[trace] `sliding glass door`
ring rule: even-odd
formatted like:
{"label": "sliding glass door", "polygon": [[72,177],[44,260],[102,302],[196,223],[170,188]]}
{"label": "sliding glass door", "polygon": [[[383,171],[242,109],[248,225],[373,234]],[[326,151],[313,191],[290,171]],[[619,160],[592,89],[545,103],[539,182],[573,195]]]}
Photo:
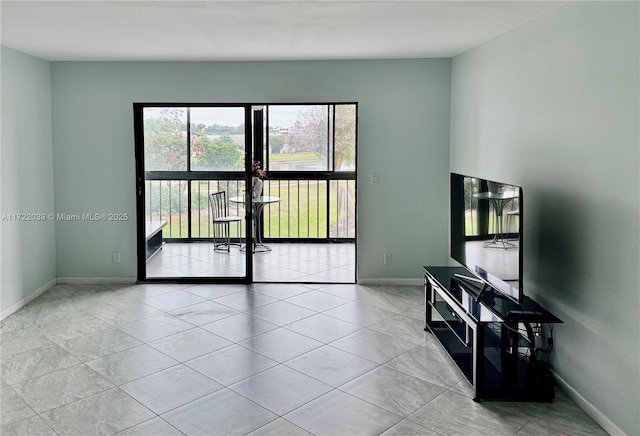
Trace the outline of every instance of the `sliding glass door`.
{"label": "sliding glass door", "polygon": [[229,282],[249,282],[251,275],[251,251],[243,249],[252,236],[250,199],[247,188],[250,178],[252,137],[251,132],[251,107],[247,105],[207,105],[143,104],[134,104],[134,121],[136,145],[138,252],[138,280],[211,282],[217,280]]}

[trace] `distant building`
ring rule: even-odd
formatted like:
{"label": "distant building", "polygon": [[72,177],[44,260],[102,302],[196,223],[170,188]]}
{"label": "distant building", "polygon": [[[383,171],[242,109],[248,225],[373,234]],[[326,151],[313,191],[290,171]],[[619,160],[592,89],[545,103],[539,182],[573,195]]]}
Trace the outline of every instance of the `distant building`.
{"label": "distant building", "polygon": [[289,133],[289,128],[276,126],[270,126],[269,130],[269,134],[276,135],[280,134],[281,135],[288,135]]}

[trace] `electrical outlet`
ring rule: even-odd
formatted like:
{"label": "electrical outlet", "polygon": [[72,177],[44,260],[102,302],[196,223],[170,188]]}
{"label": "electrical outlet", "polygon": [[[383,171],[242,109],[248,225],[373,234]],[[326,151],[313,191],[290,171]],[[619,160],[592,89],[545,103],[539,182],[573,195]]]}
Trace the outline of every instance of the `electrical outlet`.
{"label": "electrical outlet", "polygon": [[120,252],[113,252],[112,255],[112,259],[114,264],[120,263]]}
{"label": "electrical outlet", "polygon": [[384,253],[384,261],[383,259],[384,265],[391,265],[392,263],[392,253]]}

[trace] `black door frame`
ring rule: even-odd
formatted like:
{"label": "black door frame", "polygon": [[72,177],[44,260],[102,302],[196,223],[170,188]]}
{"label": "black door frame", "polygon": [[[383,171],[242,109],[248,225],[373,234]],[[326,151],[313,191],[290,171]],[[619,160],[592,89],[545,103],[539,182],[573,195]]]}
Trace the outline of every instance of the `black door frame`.
{"label": "black door frame", "polygon": [[[143,111],[145,107],[240,107],[245,109],[245,149],[244,176],[238,180],[244,180],[246,186],[250,186],[251,176],[251,166],[253,158],[253,136],[252,131],[253,113],[251,104],[233,103],[154,103],[134,102],[133,106],[136,180],[136,232],[137,254],[137,278],[138,282],[157,283],[251,283],[253,279],[253,256],[249,249],[245,255],[245,277],[147,277],[146,272],[145,203],[146,205],[145,190],[144,141],[144,128]],[[253,219],[250,190],[245,190],[245,223],[251,223]],[[245,243],[250,245],[253,230],[251,225],[245,225]],[[210,178],[212,172],[200,171],[192,174],[195,179]],[[187,173],[191,173],[189,157],[187,163]],[[187,133],[189,133],[189,120],[187,120]],[[188,158],[191,151],[187,145]]]}
{"label": "black door frame", "polygon": [[[150,278],[146,277],[145,205],[144,137],[143,124],[143,107],[245,107],[245,164],[244,177],[236,180],[244,180],[246,186],[251,186],[251,167],[254,156],[262,156],[264,143],[269,138],[263,138],[264,132],[263,113],[267,106],[288,105],[316,105],[321,104],[332,105],[351,104],[356,106],[355,117],[356,130],[355,147],[355,160],[356,166],[353,176],[340,173],[320,171],[315,175],[321,177],[331,174],[338,179],[354,179],[356,194],[357,192],[358,179],[357,175],[359,156],[358,149],[359,127],[358,102],[343,101],[339,102],[235,103],[175,103],[139,102],[133,103],[136,178],[137,274],[137,280],[152,283],[253,283],[253,256],[248,254],[246,258],[245,277],[157,277]],[[245,208],[246,214],[245,223],[249,223],[253,221],[250,190],[246,190]],[[356,265],[358,256],[357,241],[358,237],[357,212],[357,193],[355,201],[356,218],[355,223],[355,253]],[[193,179],[200,179],[210,177],[210,172],[190,172]],[[291,171],[281,176],[308,177],[308,172]],[[252,240],[253,226],[246,224],[245,243]],[[353,281],[357,283],[357,265]],[[261,116],[257,117],[256,112],[260,112]],[[259,120],[260,129],[256,128]],[[258,106],[263,108],[254,111]],[[275,174],[275,179],[280,178]]]}

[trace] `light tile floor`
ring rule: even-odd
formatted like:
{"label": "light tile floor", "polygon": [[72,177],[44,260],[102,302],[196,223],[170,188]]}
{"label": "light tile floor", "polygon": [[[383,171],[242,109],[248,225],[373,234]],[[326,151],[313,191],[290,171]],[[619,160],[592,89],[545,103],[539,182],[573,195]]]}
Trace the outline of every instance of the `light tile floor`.
{"label": "light tile floor", "polygon": [[311,285],[269,283],[253,285],[58,285],[1,322],[0,344],[1,358],[1,435],[224,435],[410,435],[590,435],[606,433],[560,391],[554,403],[473,402],[469,385],[429,333],[423,332],[423,288],[407,286]]}
{"label": "light tile floor", "polygon": [[[271,252],[261,252],[253,254],[254,282],[350,283],[355,283],[356,260],[355,255],[355,243],[334,243],[330,244],[310,243],[270,243]],[[174,277],[237,277],[245,275],[245,253],[240,251],[238,246],[232,246],[230,252],[215,252],[211,243],[166,243],[163,248],[147,262],[147,277],[153,278]]]}

